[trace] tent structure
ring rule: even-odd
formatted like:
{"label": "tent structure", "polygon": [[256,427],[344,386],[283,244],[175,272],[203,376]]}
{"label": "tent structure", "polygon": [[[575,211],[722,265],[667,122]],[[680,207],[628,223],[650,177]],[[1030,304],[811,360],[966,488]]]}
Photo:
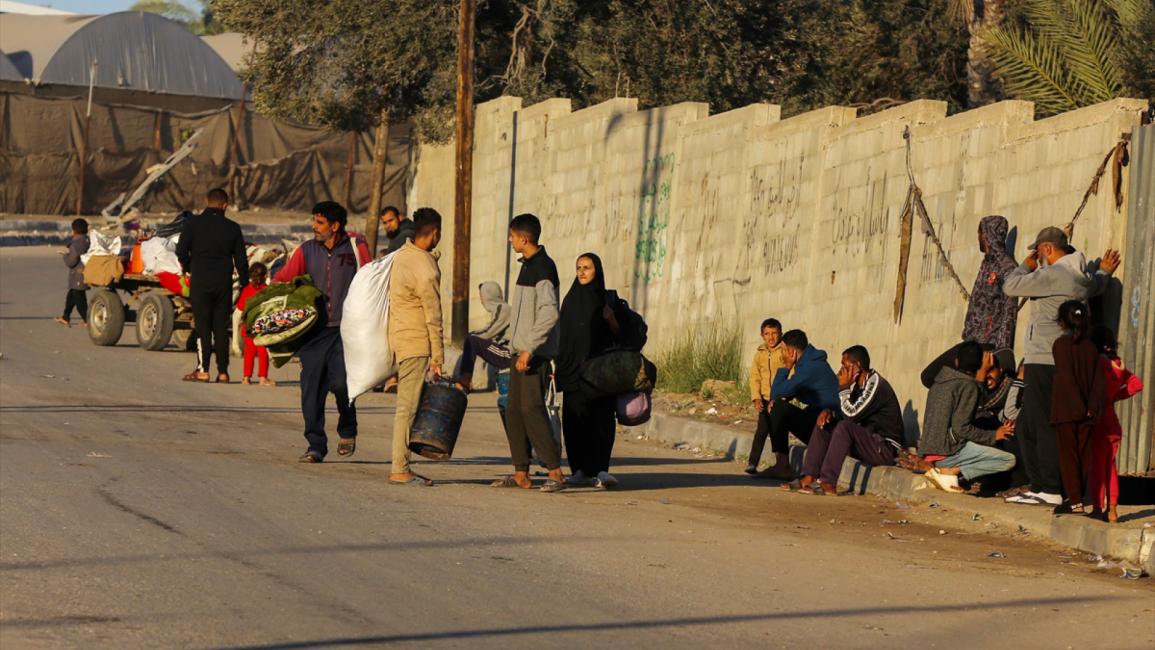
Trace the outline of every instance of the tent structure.
{"label": "tent structure", "polygon": [[242,34],[234,32],[226,32],[218,34],[202,36],[201,40],[215,51],[229,66],[235,72],[239,73],[244,67],[244,56],[253,50],[255,44],[251,41],[246,41]]}
{"label": "tent structure", "polygon": [[202,40],[174,21],[155,14],[140,12],[121,12],[100,16],[53,16],[5,14],[0,18],[0,41],[23,77],[39,85],[88,86],[92,63],[96,62],[95,86],[150,93],[236,100],[243,96],[243,85],[227,62]]}
{"label": "tent structure", "polygon": [[19,70],[4,53],[0,50],[0,81],[9,81],[20,82],[24,79]]}

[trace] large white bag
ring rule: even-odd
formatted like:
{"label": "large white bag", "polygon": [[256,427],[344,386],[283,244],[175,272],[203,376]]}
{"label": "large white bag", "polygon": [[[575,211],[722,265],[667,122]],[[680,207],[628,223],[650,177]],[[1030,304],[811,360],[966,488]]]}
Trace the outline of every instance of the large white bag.
{"label": "large white bag", "polygon": [[388,343],[388,295],[390,274],[394,253],[368,263],[359,269],[352,282],[345,298],[340,328],[345,360],[348,392],[350,402],[397,372],[394,355]]}
{"label": "large white bag", "polygon": [[165,237],[155,236],[141,243],[141,257],[144,264],[144,273],[153,274],[164,272],[179,274],[183,271],[175,251],[176,243]]}
{"label": "large white bag", "polygon": [[97,229],[93,228],[88,231],[90,243],[88,251],[81,256],[81,262],[87,265],[90,258],[94,256],[103,256],[108,255],[115,256],[119,255],[122,247],[122,241],[119,235],[103,235]]}

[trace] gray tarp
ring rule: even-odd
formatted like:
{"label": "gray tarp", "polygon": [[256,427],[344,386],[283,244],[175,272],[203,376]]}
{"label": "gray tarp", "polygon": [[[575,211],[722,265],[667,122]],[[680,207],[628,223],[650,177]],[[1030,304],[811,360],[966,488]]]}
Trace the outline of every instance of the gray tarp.
{"label": "gray tarp", "polygon": [[98,62],[95,84],[102,87],[139,90],[148,92],[232,99],[240,98],[244,87],[229,65],[208,45],[176,22],[154,14],[141,12],[121,12],[102,16],[30,16],[5,14],[0,20],[0,42],[23,75],[37,83],[88,86],[91,62]]}
{"label": "gray tarp", "polygon": [[[210,188],[227,185],[232,160],[235,106],[191,115],[141,107],[94,104],[89,136],[89,163],[86,171],[84,213],[96,213],[124,192],[129,192],[147,176],[147,168],[162,161],[197,128],[206,129],[196,150],[160,181],[158,190],[149,194],[139,207],[148,211],[172,211],[197,208]],[[367,210],[373,140],[372,133],[351,134],[273,120],[246,110],[243,115],[234,188],[239,206],[306,211],[320,200],[337,200],[356,212]],[[81,99],[50,99],[0,92],[0,212],[40,214],[67,214],[74,211],[77,193],[78,155],[83,137],[85,100]],[[404,206],[413,129],[405,123],[390,128],[384,202]],[[345,182],[351,146],[354,154],[351,191],[346,202]]]}
{"label": "gray tarp", "polygon": [[3,51],[0,51],[0,80],[11,81],[21,81],[23,78],[18,69],[7,56]]}

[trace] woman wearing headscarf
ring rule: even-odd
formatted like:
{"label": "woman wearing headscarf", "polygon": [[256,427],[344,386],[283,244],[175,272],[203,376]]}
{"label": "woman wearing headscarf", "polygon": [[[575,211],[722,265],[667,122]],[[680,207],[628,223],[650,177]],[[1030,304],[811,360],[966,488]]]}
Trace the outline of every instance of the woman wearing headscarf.
{"label": "woman wearing headscarf", "polygon": [[1003,290],[1003,281],[1018,265],[1007,251],[1005,244],[1008,232],[1008,222],[1003,216],[989,215],[980,221],[978,234],[980,249],[984,256],[969,301],[962,335],[962,339],[993,345],[995,349],[1012,348],[1017,320],[1018,307],[1016,298],[1006,296]]}
{"label": "woman wearing headscarf", "polygon": [[610,306],[600,258],[592,253],[584,253],[576,260],[576,276],[562,303],[560,314],[560,348],[556,363],[555,380],[564,397],[562,412],[564,440],[572,475],[566,481],[572,485],[593,485],[605,489],[616,485],[617,481],[608,471],[616,431],[615,396],[595,396],[581,378],[582,369],[587,361],[611,349],[619,331],[619,322]]}

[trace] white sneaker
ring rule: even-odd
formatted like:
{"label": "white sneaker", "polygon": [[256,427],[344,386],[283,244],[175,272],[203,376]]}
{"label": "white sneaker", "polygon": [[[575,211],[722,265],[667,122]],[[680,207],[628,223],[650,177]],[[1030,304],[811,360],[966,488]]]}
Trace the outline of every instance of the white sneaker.
{"label": "white sneaker", "polygon": [[589,486],[594,484],[595,480],[587,476],[580,470],[579,470],[570,476],[565,478],[564,483],[573,486]]}
{"label": "white sneaker", "polygon": [[597,486],[602,489],[609,489],[618,486],[618,480],[610,473],[603,471],[598,473],[597,480]]}

